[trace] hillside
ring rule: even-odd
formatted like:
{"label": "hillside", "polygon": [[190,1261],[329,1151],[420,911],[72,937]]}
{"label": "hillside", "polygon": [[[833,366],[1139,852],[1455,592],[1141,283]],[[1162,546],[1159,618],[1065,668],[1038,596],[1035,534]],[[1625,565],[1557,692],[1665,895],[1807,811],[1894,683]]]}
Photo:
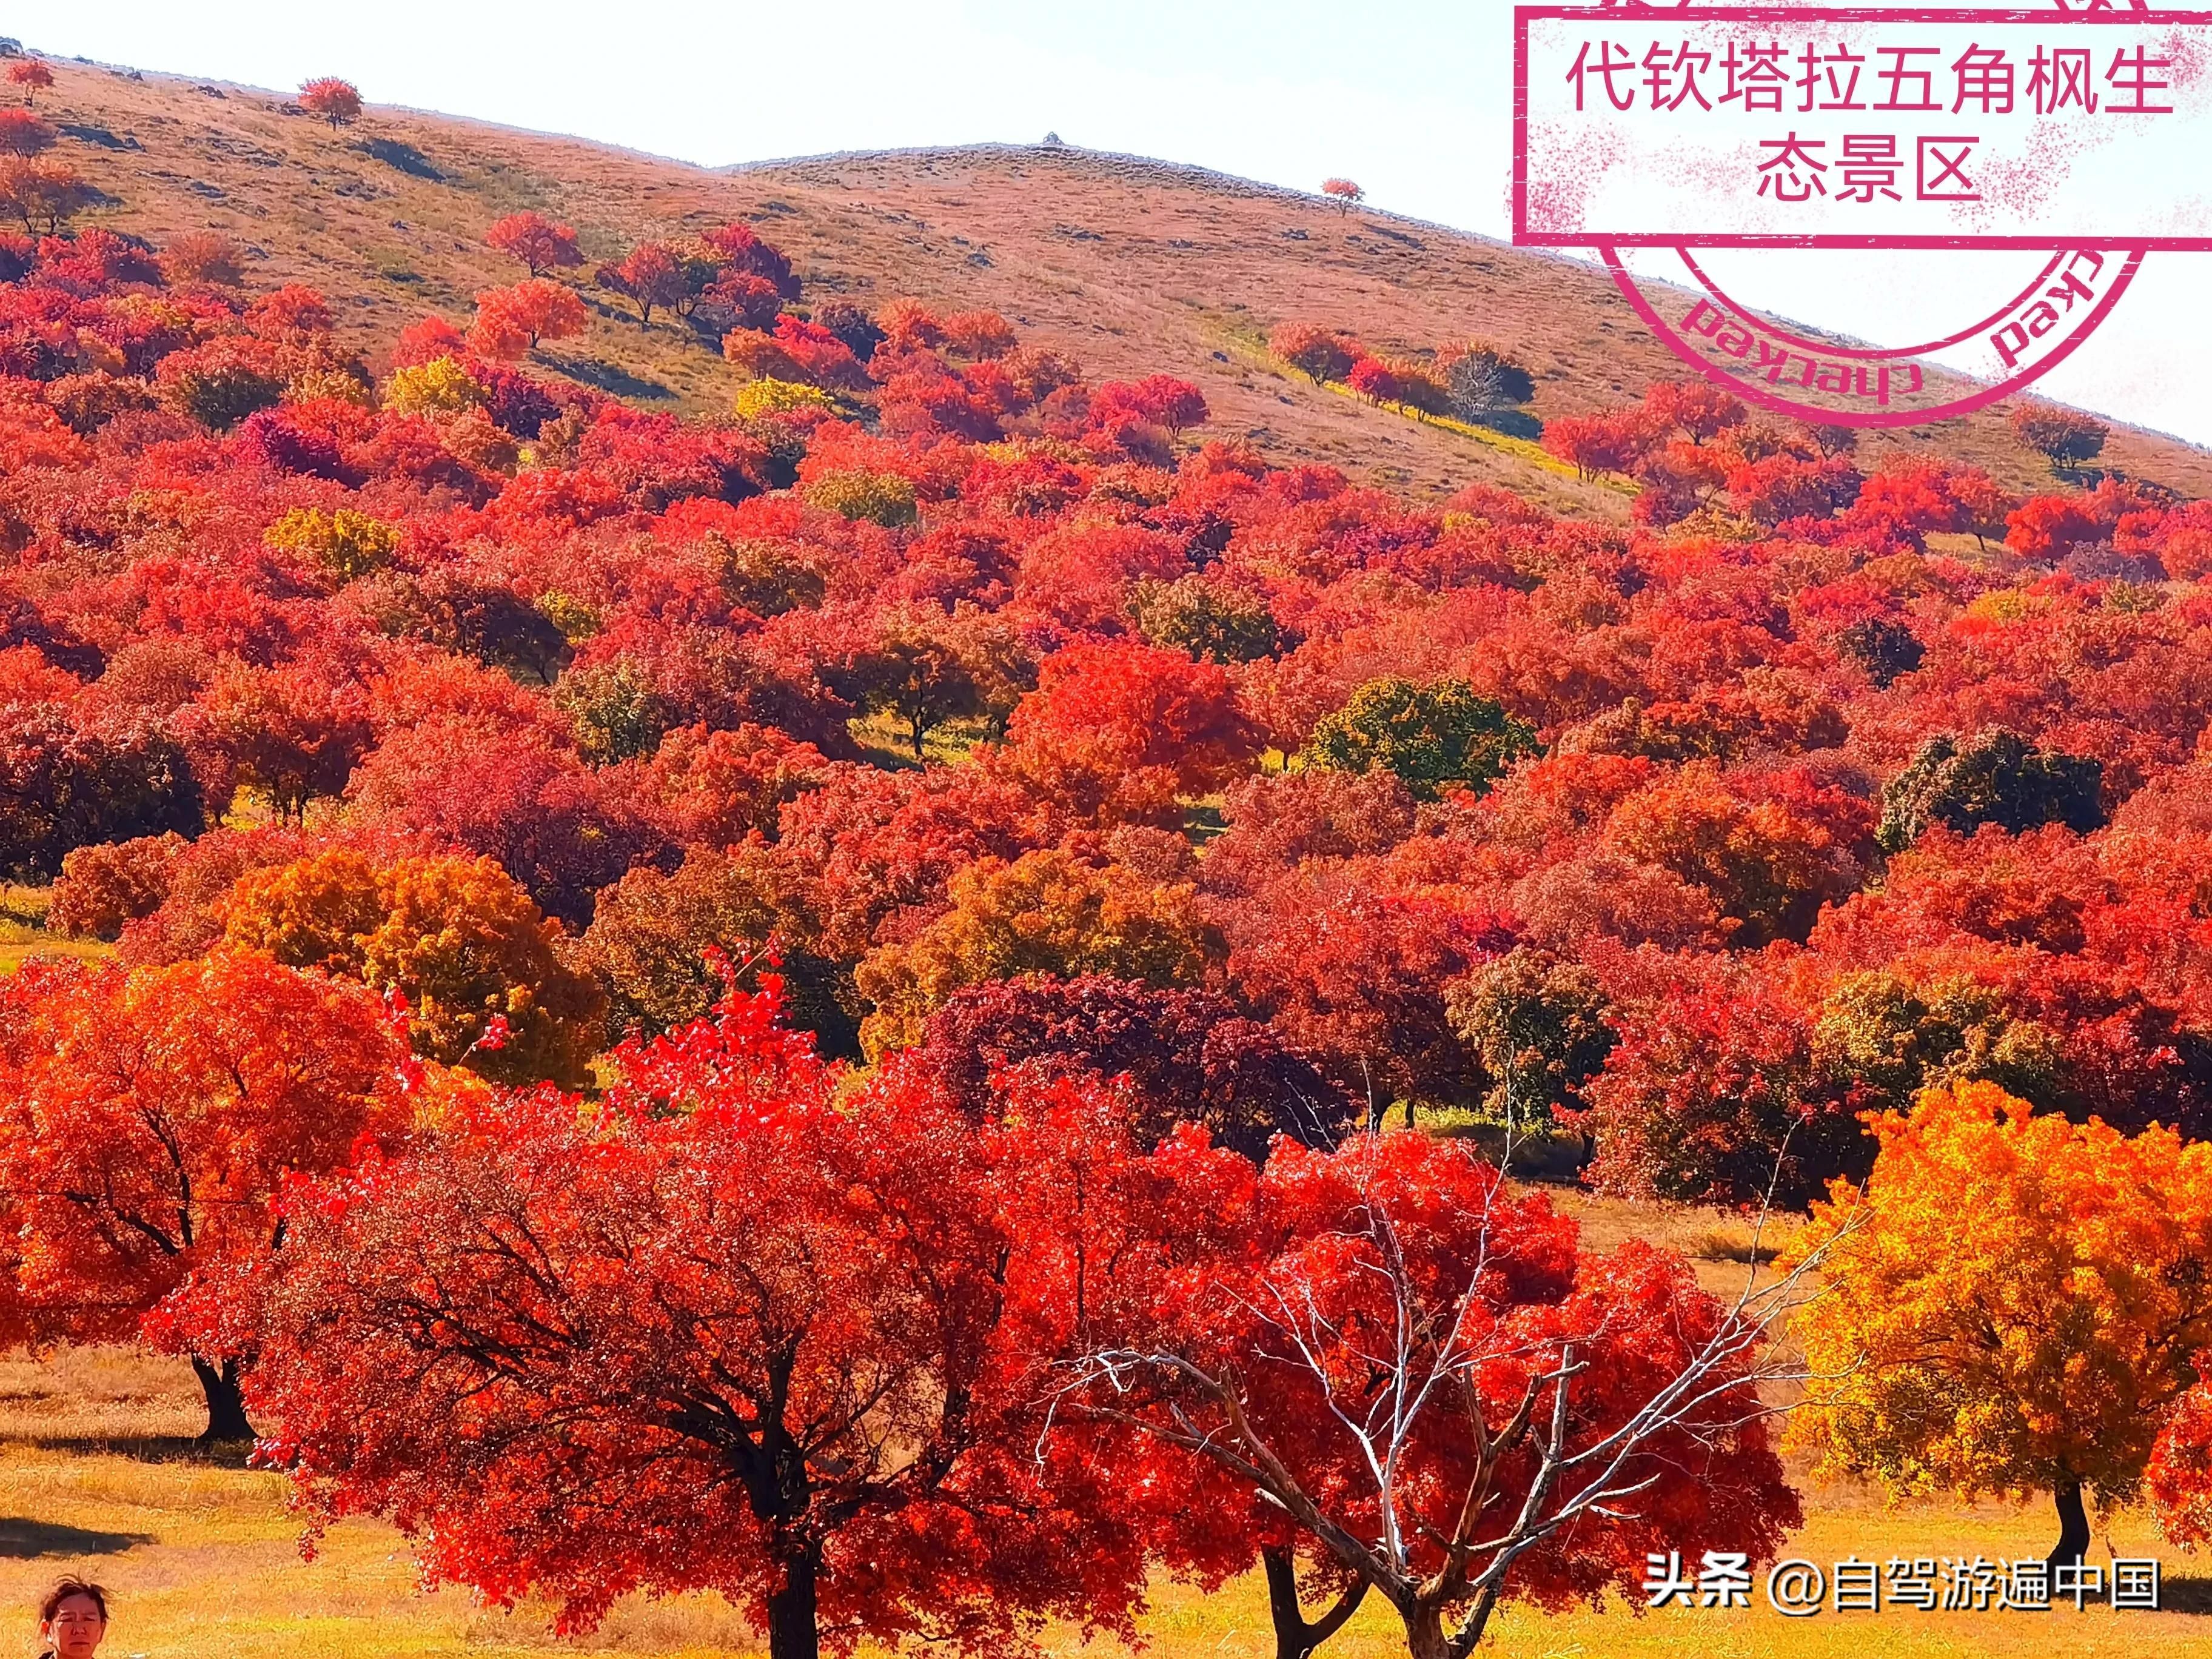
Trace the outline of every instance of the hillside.
{"label": "hillside", "polygon": [[[96,222],[0,248],[0,1604],[68,1564],[116,1591],[112,1651],[149,1659],[526,1658],[532,1653],[1051,1656],[1310,1654],[1357,1609],[1328,1654],[1859,1652],[1869,1629],[1843,1565],[1886,1564],[1884,1653],[2202,1652],[2207,1589],[2138,1552],[2212,1535],[2212,457],[2123,434],[2111,458],[2143,478],[2040,479],[1994,418],[1934,434],[1986,466],[1771,428],[1651,349],[1590,270],[1163,163],[1045,147],[787,161],[720,174],[579,143],[382,112],[340,131],[258,92],[17,63],[46,123],[0,103],[0,197],[55,226],[97,185]],[[1529,361],[1553,448],[1397,411],[1419,368],[1281,343],[1377,400],[1291,377],[1266,347],[1285,319],[1351,329],[1391,356],[1480,329]],[[517,282],[487,228],[538,208],[497,234],[540,267],[623,255],[605,279]],[[73,1659],[110,1616],[89,1585],[41,1606]],[[1842,1618],[1784,1627],[1821,1598],[1796,1570],[1830,1562]],[[632,319],[610,288],[693,319]]]}
{"label": "hillside", "polygon": [[[1003,311],[1039,343],[1076,353],[1096,379],[1168,370],[1203,387],[1218,433],[1247,435],[1277,458],[1324,459],[1375,483],[1428,493],[1493,481],[1559,507],[1619,517],[1622,495],[1537,468],[1509,453],[1360,404],[1274,367],[1262,350],[1267,331],[1289,318],[1349,327],[1376,348],[1417,349],[1478,332],[1510,344],[1537,374],[1539,417],[1622,402],[1682,367],[1643,329],[1601,270],[1419,223],[1186,167],[1062,147],[992,146],[771,161],[719,172],[584,142],[383,107],[336,131],[264,91],[58,62],[47,112],[64,131],[62,155],[111,199],[88,220],[160,240],[188,228],[222,229],[250,246],[257,282],[307,281],[338,302],[342,334],[372,345],[428,310],[464,320],[475,292],[516,274],[480,238],[501,215],[531,207],[574,223],[588,257],[611,257],[640,236],[750,218],[791,254],[811,297],[846,294],[871,306],[896,296]],[[594,323],[586,337],[540,354],[540,364],[649,407],[720,411],[735,381],[710,342],[672,318],[648,326],[586,286]],[[2044,477],[1996,413],[1869,441],[1941,447],[2023,490]],[[2194,495],[2212,494],[2212,456],[2163,436],[2116,429],[2108,463]]]}

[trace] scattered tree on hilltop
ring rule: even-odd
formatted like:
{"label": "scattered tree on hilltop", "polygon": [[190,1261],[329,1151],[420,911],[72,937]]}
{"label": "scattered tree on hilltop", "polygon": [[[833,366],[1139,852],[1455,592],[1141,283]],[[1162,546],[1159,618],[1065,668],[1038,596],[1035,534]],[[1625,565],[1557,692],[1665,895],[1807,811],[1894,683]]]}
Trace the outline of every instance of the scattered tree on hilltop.
{"label": "scattered tree on hilltop", "polygon": [[58,235],[69,220],[98,199],[97,191],[72,170],[52,159],[12,155],[0,157],[0,206],[21,218],[27,232]]}
{"label": "scattered tree on hilltop", "polygon": [[1625,473],[1632,470],[1640,457],[1653,447],[1653,432],[1632,411],[1616,411],[1586,416],[1559,416],[1546,421],[1540,442],[1547,452],[1573,466],[1579,477],[1588,481],[1607,472]]}
{"label": "scattered tree on hilltop", "polygon": [[9,65],[8,78],[10,83],[23,88],[27,106],[35,107],[37,93],[51,88],[55,82],[52,71],[39,58],[26,57]]}
{"label": "scattered tree on hilltop", "polygon": [[161,258],[163,270],[173,283],[202,283],[220,287],[235,286],[241,281],[240,252],[234,241],[221,233],[210,231],[188,232],[172,239],[164,249]]}
{"label": "scattered tree on hilltop", "polygon": [[0,153],[27,157],[36,156],[52,148],[58,137],[54,129],[27,109],[0,109]]}
{"label": "scattered tree on hilltop", "polygon": [[301,87],[299,101],[302,110],[329,122],[333,130],[358,118],[363,108],[361,94],[352,84],[337,77],[323,77],[307,82]]}
{"label": "scattered tree on hilltop", "polygon": [[1270,337],[1270,350],[1317,383],[1343,380],[1364,355],[1355,341],[1345,334],[1309,323],[1288,323],[1279,327]]}
{"label": "scattered tree on hilltop", "polygon": [[480,292],[477,296],[477,317],[467,337],[471,349],[489,359],[508,361],[518,360],[536,349],[542,340],[565,338],[581,332],[589,321],[580,300],[570,289],[546,279],[531,279],[512,287]]}
{"label": "scattered tree on hilltop", "polygon": [[643,242],[633,248],[621,261],[600,264],[593,276],[598,286],[623,295],[638,306],[641,323],[648,324],[654,306],[673,309],[688,290],[683,264],[669,248],[657,242]]}

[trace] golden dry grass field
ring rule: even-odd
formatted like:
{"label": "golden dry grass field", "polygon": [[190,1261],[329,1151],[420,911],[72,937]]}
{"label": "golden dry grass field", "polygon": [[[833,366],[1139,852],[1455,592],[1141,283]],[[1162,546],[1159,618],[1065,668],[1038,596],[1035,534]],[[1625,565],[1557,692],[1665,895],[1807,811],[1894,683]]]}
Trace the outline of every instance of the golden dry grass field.
{"label": "golden dry grass field", "polygon": [[[0,1357],[0,1656],[30,1649],[29,1606],[40,1588],[65,1569],[93,1575],[118,1593],[111,1655],[146,1659],[515,1659],[569,1652],[697,1659],[764,1652],[738,1613],[714,1597],[626,1601],[593,1636],[563,1639],[540,1607],[507,1613],[477,1607],[465,1590],[418,1591],[407,1543],[386,1526],[355,1521],[333,1529],[313,1559],[303,1559],[280,1475],[198,1456],[189,1444],[203,1411],[190,1375],[175,1361],[109,1349]],[[2166,1612],[1950,1613],[1903,1610],[1784,1620],[1755,1597],[1753,1610],[1638,1612],[1624,1606],[1549,1614],[1515,1609],[1501,1618],[1481,1651],[1505,1659],[1554,1659],[1599,1655],[1675,1659],[1958,1659],[1961,1656],[2106,1656],[2165,1659],[2212,1652],[2212,1565],[2166,1552]],[[1823,1564],[1848,1557],[2041,1557],[2056,1532],[2046,1507],[1935,1501],[1893,1506],[1865,1489],[1808,1486],[1806,1522],[1789,1553]],[[1161,1659],[1273,1659],[1263,1588],[1254,1577],[1212,1595],[1163,1580],[1142,1622],[1146,1652]],[[1699,1276],[1717,1292],[1741,1284],[1745,1229],[1708,1212],[1658,1210],[1569,1197],[1594,1244],[1638,1233],[1702,1256]],[[1323,1652],[1331,1659],[1395,1659],[1405,1650],[1393,1615],[1374,1600]],[[2162,1553],[2148,1518],[2125,1513],[2100,1522],[2092,1559]],[[1122,1659],[1118,1644],[1083,1645],[1073,1631],[1048,1629],[1041,1641],[1052,1659]]]}

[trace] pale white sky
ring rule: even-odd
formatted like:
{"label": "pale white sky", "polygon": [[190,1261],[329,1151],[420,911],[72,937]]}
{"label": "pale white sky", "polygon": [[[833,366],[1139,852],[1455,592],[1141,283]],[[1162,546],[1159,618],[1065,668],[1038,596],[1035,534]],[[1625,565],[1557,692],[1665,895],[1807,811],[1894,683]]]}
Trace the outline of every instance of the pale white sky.
{"label": "pale white sky", "polygon": [[[285,89],[323,73],[353,79],[368,99],[590,137],[708,165],[847,149],[1036,138],[1050,129],[1071,143],[1151,155],[1306,189],[1330,173],[1358,178],[1375,206],[1487,234],[1504,235],[1510,137],[1510,4],[1504,0],[1237,3],[1126,0],[1115,5],[1014,3],[1014,0],[834,0],[826,5],[671,0],[652,4],[397,0],[347,7],[252,0],[20,0],[0,15],[0,30],[42,52]],[[2155,254],[2098,336],[2039,385],[2046,394],[2212,446],[2212,349],[2201,311],[2212,254]],[[1981,288],[1923,262],[1887,271],[1879,255],[1827,255],[1816,261],[1745,256],[1727,274],[1739,298],[1881,343],[1930,337],[1930,322],[1971,320]]]}

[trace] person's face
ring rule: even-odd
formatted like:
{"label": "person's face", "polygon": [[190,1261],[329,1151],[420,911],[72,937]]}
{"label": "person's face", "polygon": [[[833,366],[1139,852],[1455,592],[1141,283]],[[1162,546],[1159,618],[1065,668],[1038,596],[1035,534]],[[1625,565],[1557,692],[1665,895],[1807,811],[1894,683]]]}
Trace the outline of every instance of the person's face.
{"label": "person's face", "polygon": [[97,1602],[90,1596],[80,1595],[69,1597],[59,1605],[52,1619],[42,1626],[42,1633],[60,1659],[91,1659],[106,1634],[106,1620]]}

